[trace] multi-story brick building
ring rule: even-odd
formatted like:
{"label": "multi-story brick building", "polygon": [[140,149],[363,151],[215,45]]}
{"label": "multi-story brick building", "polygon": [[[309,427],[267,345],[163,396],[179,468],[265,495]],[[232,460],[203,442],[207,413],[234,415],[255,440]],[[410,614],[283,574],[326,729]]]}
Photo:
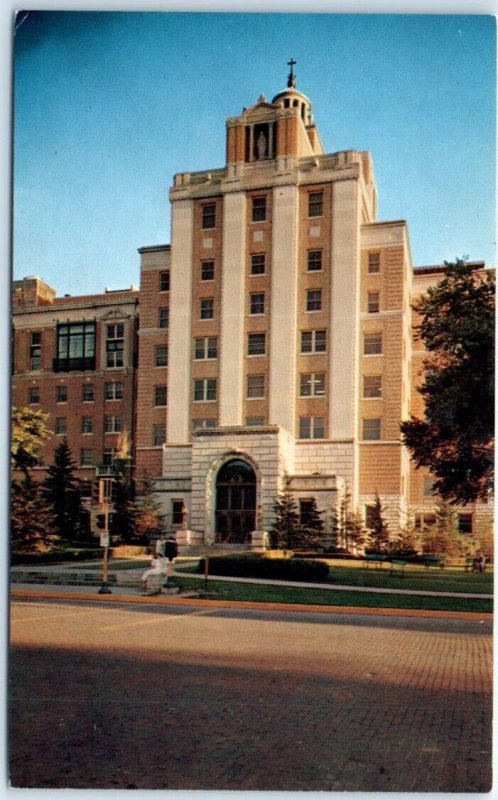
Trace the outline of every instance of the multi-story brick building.
{"label": "multi-story brick building", "polygon": [[[89,502],[97,466],[101,474],[108,474],[120,433],[128,429],[131,434],[135,427],[135,397],[136,347],[139,291],[134,288],[122,291],[107,291],[103,294],[80,297],[57,297],[53,289],[35,276],[13,282],[13,314],[12,403],[42,410],[48,414],[47,426],[55,435],[45,442],[43,466],[51,465],[55,448],[66,437],[77,465],[76,475],[81,482],[83,496]],[[41,477],[44,466],[39,471]]]}

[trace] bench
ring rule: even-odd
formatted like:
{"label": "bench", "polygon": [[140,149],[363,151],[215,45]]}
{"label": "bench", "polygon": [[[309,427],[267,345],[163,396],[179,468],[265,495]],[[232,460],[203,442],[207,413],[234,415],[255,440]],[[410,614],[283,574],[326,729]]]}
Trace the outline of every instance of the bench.
{"label": "bench", "polygon": [[390,563],[390,575],[392,576],[397,573],[404,577],[404,570],[407,563],[405,560],[396,559],[392,559]]}
{"label": "bench", "polygon": [[436,556],[424,556],[424,565],[427,569],[432,566],[436,567],[440,566],[440,569],[444,569],[445,565],[445,561],[444,557]]}
{"label": "bench", "polygon": [[382,568],[384,561],[384,555],[367,555],[363,557],[366,564],[366,567],[369,568],[370,564],[374,564],[378,568]]}

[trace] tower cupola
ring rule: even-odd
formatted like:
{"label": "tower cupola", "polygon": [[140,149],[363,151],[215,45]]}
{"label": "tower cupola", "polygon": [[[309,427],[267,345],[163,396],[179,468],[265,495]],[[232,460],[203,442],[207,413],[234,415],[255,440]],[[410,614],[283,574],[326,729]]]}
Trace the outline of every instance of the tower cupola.
{"label": "tower cupola", "polygon": [[299,113],[304,124],[307,126],[312,124],[312,119],[311,104],[308,98],[295,88],[296,77],[294,73],[293,68],[296,63],[292,58],[288,63],[290,67],[290,71],[287,82],[287,88],[279,93],[272,99],[272,103],[283,109],[298,109]]}

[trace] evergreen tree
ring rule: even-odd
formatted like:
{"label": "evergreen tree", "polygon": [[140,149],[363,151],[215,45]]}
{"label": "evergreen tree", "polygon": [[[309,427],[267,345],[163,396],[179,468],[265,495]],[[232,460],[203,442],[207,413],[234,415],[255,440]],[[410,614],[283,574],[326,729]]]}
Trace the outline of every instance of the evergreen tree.
{"label": "evergreen tree", "polygon": [[12,551],[18,553],[29,552],[49,548],[54,540],[51,515],[36,483],[28,472],[21,481],[12,481],[11,488],[11,545]]}
{"label": "evergreen tree", "polygon": [[270,532],[273,546],[277,548],[292,548],[298,546],[300,534],[300,526],[299,515],[296,502],[295,502],[286,482],[283,490],[274,502],[273,507],[276,516],[275,521]]}
{"label": "evergreen tree", "polygon": [[155,486],[153,477],[146,471],[142,475],[138,496],[134,503],[134,525],[135,535],[141,540],[145,542],[149,541],[152,536],[161,536],[164,532],[164,515],[161,514],[161,506],[157,499],[155,492]]}
{"label": "evergreen tree", "polygon": [[46,477],[42,483],[41,490],[44,499],[50,510],[52,521],[53,531],[61,540],[70,541],[80,540],[82,531],[81,524],[83,512],[81,501],[80,486],[75,474],[76,464],[73,459],[67,440],[64,438],[55,450],[54,457],[54,463],[48,468]]}
{"label": "evergreen tree", "polygon": [[114,471],[112,493],[113,507],[110,528],[110,533],[115,537],[125,543],[132,541],[135,533],[134,527],[135,511],[134,502],[135,496],[133,483],[131,477],[131,447],[129,432],[125,429],[120,435],[118,442],[118,448],[113,460]]}
{"label": "evergreen tree", "polygon": [[318,510],[315,498],[313,497],[307,503],[301,514],[300,525],[300,547],[307,549],[312,549],[316,550],[323,546],[323,537],[324,525],[322,517],[323,513]]}
{"label": "evergreen tree", "polygon": [[329,523],[330,529],[328,539],[327,549],[333,550],[337,550],[339,546],[340,526],[340,509],[336,506],[332,506],[330,510]]}
{"label": "evergreen tree", "polygon": [[453,502],[466,504],[488,496],[493,486],[495,311],[495,279],[490,273],[484,276],[478,273],[473,265],[457,259],[456,263],[446,263],[447,268],[443,279],[423,296],[415,309],[422,317],[417,330],[428,352],[424,365],[425,371],[424,381],[418,390],[424,398],[424,419],[413,417],[401,424],[402,438],[417,466],[427,466],[435,478],[434,489],[440,496]]}
{"label": "evergreen tree", "polygon": [[383,552],[388,549],[389,539],[389,532],[388,525],[385,521],[381,501],[378,493],[376,493],[374,505],[371,508],[371,512],[369,522],[369,537],[372,547],[379,552]]}

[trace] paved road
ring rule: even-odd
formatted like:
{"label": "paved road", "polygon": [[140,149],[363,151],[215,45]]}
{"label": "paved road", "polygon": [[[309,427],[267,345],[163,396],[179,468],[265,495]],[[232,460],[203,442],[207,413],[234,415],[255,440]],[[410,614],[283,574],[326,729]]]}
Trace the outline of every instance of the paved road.
{"label": "paved road", "polygon": [[11,669],[10,768],[13,787],[371,791],[411,791],[482,792],[490,789],[491,733],[491,621],[404,618],[227,609],[131,605],[78,601],[13,599],[11,607]]}

